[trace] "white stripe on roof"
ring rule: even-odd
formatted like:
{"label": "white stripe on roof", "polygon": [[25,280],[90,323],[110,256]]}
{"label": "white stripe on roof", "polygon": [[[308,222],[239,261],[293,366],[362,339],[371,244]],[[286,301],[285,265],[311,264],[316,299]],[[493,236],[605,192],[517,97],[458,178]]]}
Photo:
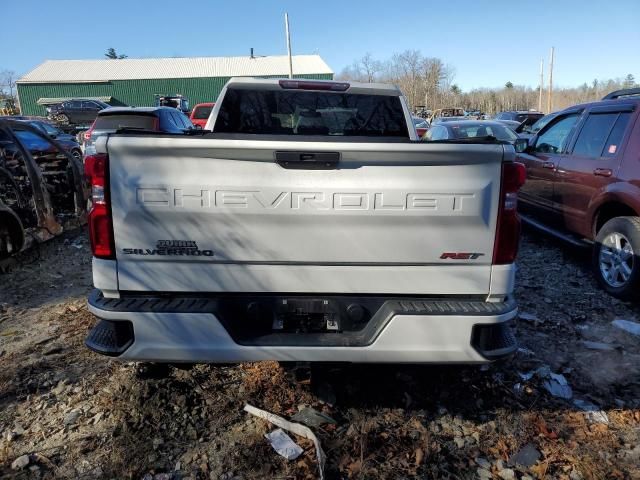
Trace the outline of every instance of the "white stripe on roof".
{"label": "white stripe on roof", "polygon": [[[181,78],[215,77],[288,75],[289,70],[288,57],[284,56],[248,57],[212,57],[178,58],[120,59],[88,60],[47,60],[20,79],[17,83],[52,82],[65,83],[76,82],[97,82],[113,80]],[[318,74],[330,74],[334,73],[319,55],[293,55],[293,75]]]}

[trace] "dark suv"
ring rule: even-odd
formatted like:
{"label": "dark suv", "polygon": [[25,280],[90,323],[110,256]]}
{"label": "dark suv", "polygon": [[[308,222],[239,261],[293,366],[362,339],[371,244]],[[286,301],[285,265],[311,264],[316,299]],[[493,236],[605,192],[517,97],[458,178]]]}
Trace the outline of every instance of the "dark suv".
{"label": "dark suv", "polygon": [[640,119],[640,88],[612,92],[601,101],[573,106],[560,112],[545,126],[528,140],[522,139],[517,141],[518,161],[526,164],[527,180],[520,192],[520,207],[525,219],[537,226],[572,241],[594,241],[593,262],[596,275],[603,288],[613,295],[622,298],[637,297],[637,288],[640,282]]}
{"label": "dark suv", "polygon": [[174,134],[181,134],[197,128],[186,115],[176,108],[168,107],[113,107],[99,113],[89,130],[84,133],[85,145],[85,155],[95,154],[95,143],[98,138],[125,128]]}
{"label": "dark suv", "polygon": [[540,112],[533,110],[524,111],[507,111],[499,112],[494,118],[494,120],[507,123],[509,121],[518,122],[520,125],[520,129],[532,125],[545,115]]}
{"label": "dark suv", "polygon": [[47,111],[50,119],[65,125],[87,125],[94,121],[100,111],[110,107],[111,106],[99,100],[77,99],[72,99],[59,104],[53,105],[47,108]]}

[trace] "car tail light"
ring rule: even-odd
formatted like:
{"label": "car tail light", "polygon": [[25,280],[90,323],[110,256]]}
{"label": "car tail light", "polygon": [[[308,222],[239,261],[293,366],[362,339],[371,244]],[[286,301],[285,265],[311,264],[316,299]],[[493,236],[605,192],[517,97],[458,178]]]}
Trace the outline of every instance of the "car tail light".
{"label": "car tail light", "polygon": [[281,88],[286,89],[315,90],[340,91],[345,91],[350,88],[350,84],[346,82],[316,81],[292,80],[279,80],[279,84]]}
{"label": "car tail light", "polygon": [[522,163],[512,162],[502,164],[501,190],[493,257],[493,264],[497,265],[504,264],[509,264],[514,262],[518,252],[520,233],[520,218],[517,211],[517,195],[518,191],[525,181],[526,177],[526,171],[525,167]]}
{"label": "car tail light", "polygon": [[109,259],[115,258],[115,250],[109,190],[109,175],[108,156],[105,154],[96,154],[85,157],[85,175],[89,184],[91,189],[91,193],[88,218],[88,222],[90,241],[93,255],[98,258]]}
{"label": "car tail light", "polygon": [[92,133],[95,127],[96,120],[95,119],[91,126],[88,130],[84,132],[84,139],[85,141],[89,141],[91,138]]}

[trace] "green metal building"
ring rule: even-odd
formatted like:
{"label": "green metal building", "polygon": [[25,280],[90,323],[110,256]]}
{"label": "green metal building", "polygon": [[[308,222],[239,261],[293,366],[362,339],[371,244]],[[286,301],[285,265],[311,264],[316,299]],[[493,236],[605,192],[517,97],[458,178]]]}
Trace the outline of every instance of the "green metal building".
{"label": "green metal building", "polygon": [[[205,102],[214,102],[226,82],[232,77],[287,77],[289,72],[288,56],[248,56],[242,57],[159,58],[147,59],[63,60],[47,60],[16,82],[22,115],[46,115],[45,106],[72,98],[99,99],[113,105],[146,106],[155,106],[156,95],[182,95],[188,99],[191,106]],[[333,79],[333,72],[319,55],[293,55],[294,78]]]}

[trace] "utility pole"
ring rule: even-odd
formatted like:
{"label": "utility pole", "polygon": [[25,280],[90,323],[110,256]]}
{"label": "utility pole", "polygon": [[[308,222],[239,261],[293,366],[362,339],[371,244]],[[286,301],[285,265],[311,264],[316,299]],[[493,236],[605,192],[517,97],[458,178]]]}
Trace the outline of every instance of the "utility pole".
{"label": "utility pole", "polygon": [[553,77],[554,55],[554,47],[551,47],[550,53],[549,74],[548,99],[547,97],[547,113],[552,113],[552,105],[553,83]]}
{"label": "utility pole", "polygon": [[289,78],[292,79],[293,77],[292,54],[291,53],[291,44],[289,26],[289,22],[288,13],[285,13],[285,25],[287,45],[288,56],[289,66]]}
{"label": "utility pole", "polygon": [[540,76],[539,89],[538,110],[540,112],[542,112],[543,93],[544,71],[544,61],[545,60],[541,59],[540,66]]}

